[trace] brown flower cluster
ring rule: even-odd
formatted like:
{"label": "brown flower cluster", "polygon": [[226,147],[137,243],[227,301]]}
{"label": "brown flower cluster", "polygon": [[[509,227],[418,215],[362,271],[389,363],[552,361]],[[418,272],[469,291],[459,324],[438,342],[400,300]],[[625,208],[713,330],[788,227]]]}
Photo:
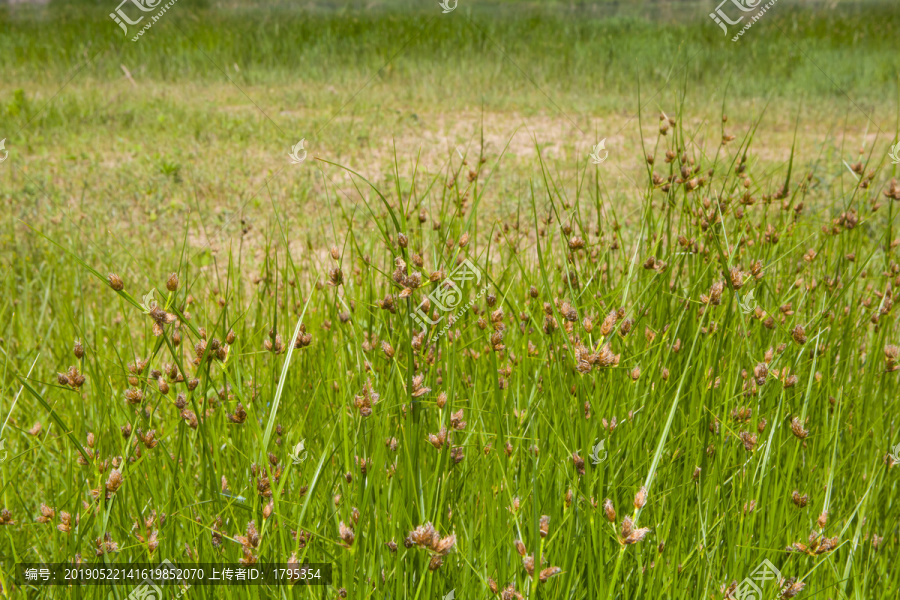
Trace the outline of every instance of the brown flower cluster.
{"label": "brown flower cluster", "polygon": [[259,546],[261,539],[254,520],[250,520],[246,529],[246,535],[235,535],[233,539],[241,545],[242,557],[240,561],[243,564],[253,564],[258,560],[254,552]]}
{"label": "brown flower cluster", "polygon": [[[619,528],[618,537],[619,543],[623,545],[632,545],[643,541],[648,533],[650,532],[650,528],[635,528],[634,523],[630,516],[625,516],[623,519]],[[614,523],[616,519],[616,512],[611,500],[608,498],[603,501],[602,509],[606,518],[610,523]],[[647,499],[647,490],[643,485],[635,496],[633,503],[636,510],[640,510],[646,505]]]}
{"label": "brown flower cluster", "polygon": [[66,385],[74,389],[78,389],[82,387],[86,380],[85,376],[79,372],[79,370],[74,366],[70,366],[66,373],[58,373],[57,380],[60,385]]}
{"label": "brown flower cluster", "polygon": [[605,343],[597,352],[593,352],[582,344],[575,346],[575,355],[576,367],[580,373],[585,374],[590,373],[594,367],[602,368],[607,367],[614,367],[618,365],[620,361],[621,355],[613,353],[610,348],[610,343]]}
{"label": "brown flower cluster", "polygon": [[819,533],[811,532],[809,536],[806,544],[800,542],[796,542],[786,547],[786,551],[790,552],[803,553],[813,556],[820,555],[834,550],[837,546],[838,540],[837,536],[829,538]]}
{"label": "brown flower cluster", "polygon": [[372,413],[373,406],[379,401],[380,397],[378,393],[374,391],[373,385],[371,379],[368,379],[364,385],[363,389],[360,394],[354,397],[354,403],[362,417],[369,417]]}
{"label": "brown flower cluster", "polygon": [[408,548],[415,546],[428,550],[432,555],[429,565],[429,569],[434,571],[440,568],[443,564],[445,556],[452,550],[456,543],[456,537],[454,533],[442,538],[431,523],[428,522],[423,525],[417,527],[407,535],[404,541],[405,546]]}

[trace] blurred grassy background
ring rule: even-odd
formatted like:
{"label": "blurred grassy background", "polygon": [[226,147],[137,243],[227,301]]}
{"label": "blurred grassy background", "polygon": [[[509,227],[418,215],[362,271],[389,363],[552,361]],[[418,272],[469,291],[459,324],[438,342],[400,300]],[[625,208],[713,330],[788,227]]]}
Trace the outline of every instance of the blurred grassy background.
{"label": "blurred grassy background", "polygon": [[[454,13],[443,15],[437,2],[178,2],[137,42],[131,42],[109,17],[116,3],[84,0],[0,7],[0,133],[18,168],[0,173],[5,202],[14,215],[44,220],[86,189],[119,203],[130,224],[190,210],[227,214],[248,202],[258,205],[266,194],[295,201],[318,188],[315,176],[289,182],[278,176],[287,150],[302,137],[313,155],[355,166],[377,181],[389,180],[394,151],[410,166],[418,159],[424,172],[438,171],[455,147],[472,149],[484,141],[488,153],[507,152],[499,180],[513,197],[521,193],[533,168],[536,142],[557,170],[571,178],[574,166],[598,139],[609,138],[608,183],[625,192],[640,171],[639,101],[650,132],[657,114],[685,105],[690,127],[700,129],[726,111],[732,132],[747,131],[768,106],[756,140],[758,160],[776,165],[786,159],[796,126],[804,154],[852,161],[868,144],[889,144],[896,130],[900,55],[896,48],[900,6],[893,2],[779,2],[736,44],[708,18],[712,2],[563,3],[460,1]],[[707,139],[711,151],[719,139]]]}
{"label": "blurred grassy background", "polygon": [[[773,166],[787,160],[796,126],[801,154],[830,161],[838,178],[842,173],[841,160],[855,161],[858,151],[877,143],[886,149],[896,130],[900,55],[896,48],[900,6],[894,2],[780,2],[736,44],[708,18],[713,2],[553,3],[460,1],[454,13],[443,15],[437,2],[203,2],[180,0],[137,42],[131,42],[109,17],[115,2],[82,1],[0,7],[0,133],[13,160],[0,175],[3,202],[12,216],[66,227],[74,198],[103,197],[102,219],[114,205],[120,216],[110,226],[139,228],[154,239],[195,209],[238,232],[236,213],[256,209],[259,220],[268,220],[267,201],[295,203],[322,191],[321,180],[309,169],[285,178],[282,171],[288,149],[303,137],[312,155],[355,167],[375,181],[391,181],[394,151],[406,167],[419,161],[422,172],[437,173],[456,147],[472,152],[483,142],[489,155],[507,151],[496,182],[510,199],[521,197],[534,170],[536,143],[556,171],[569,178],[594,143],[606,137],[611,152],[605,175],[608,184],[626,195],[641,170],[638,107],[642,105],[645,136],[655,128],[656,114],[684,107],[688,127],[699,131],[727,111],[731,134],[748,131],[768,106],[755,141],[757,160]],[[309,206],[307,232],[327,224],[325,217]],[[720,139],[697,134],[712,153]],[[501,213],[509,208],[494,201],[484,209]],[[10,237],[22,226],[12,219],[7,230]],[[87,209],[81,219],[96,217]]]}
{"label": "blurred grassy background", "polygon": [[663,77],[673,67],[682,67],[691,87],[716,88],[731,75],[733,93],[748,95],[796,95],[840,97],[851,90],[855,98],[876,100],[896,97],[898,62],[895,37],[900,13],[897,2],[846,2],[813,5],[782,0],[738,43],[732,43],[708,17],[714,2],[559,3],[461,2],[452,16],[442,15],[436,2],[254,3],[215,3],[181,0],[137,43],[127,42],[109,16],[116,3],[85,0],[74,2],[51,2],[48,6],[0,8],[2,70],[5,82],[17,81],[56,83],[92,56],[91,66],[81,76],[120,78],[119,63],[129,64],[134,75],[162,81],[225,81],[224,71],[238,64],[237,82],[249,85],[284,82],[291,78],[337,85],[366,76],[390,63],[389,77],[411,88],[423,102],[453,98],[479,102],[485,93],[492,102],[526,102],[532,97],[519,94],[530,86],[511,62],[518,64],[536,84],[553,88],[554,98],[582,98],[588,106],[596,106],[605,96],[634,93],[638,76],[647,84]]}

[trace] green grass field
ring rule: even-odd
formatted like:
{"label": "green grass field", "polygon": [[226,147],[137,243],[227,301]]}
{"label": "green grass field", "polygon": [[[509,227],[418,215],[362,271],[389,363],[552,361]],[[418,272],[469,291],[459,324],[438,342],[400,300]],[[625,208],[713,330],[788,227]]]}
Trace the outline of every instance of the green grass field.
{"label": "green grass field", "polygon": [[0,8],[0,200],[0,598],[138,598],[141,580],[101,585],[43,586],[16,573],[17,563],[80,563],[84,567],[144,564],[331,564],[333,583],[296,590],[291,585],[165,586],[162,597],[471,600],[739,599],[764,559],[779,573],[753,598],[886,599],[898,596],[900,332],[892,291],[900,285],[900,185],[897,181],[900,102],[900,7],[888,2],[778,3],[735,44],[707,17],[716,3],[466,3],[445,15],[436,3],[222,3],[181,0],[135,43],[109,17],[116,4],[91,1]]}

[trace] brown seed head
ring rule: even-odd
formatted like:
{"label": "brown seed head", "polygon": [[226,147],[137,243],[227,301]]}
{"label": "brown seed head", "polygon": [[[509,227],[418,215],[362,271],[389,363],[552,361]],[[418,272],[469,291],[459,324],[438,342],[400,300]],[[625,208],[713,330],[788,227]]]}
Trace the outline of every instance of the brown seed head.
{"label": "brown seed head", "polygon": [[123,482],[123,478],[121,474],[118,470],[113,470],[110,474],[107,480],[106,485],[106,489],[111,493],[115,493],[119,488]]}
{"label": "brown seed head", "polygon": [[797,506],[801,508],[805,507],[808,503],[808,495],[801,495],[798,490],[794,490],[792,494],[792,502]]}
{"label": "brown seed head", "polygon": [[748,452],[752,452],[754,448],[757,443],[757,436],[753,435],[748,432],[740,432],[740,438],[745,448]]}
{"label": "brown seed head", "polygon": [[616,512],[614,508],[611,500],[608,498],[604,500],[603,506],[604,514],[608,521],[614,522],[616,518]]}
{"label": "brown seed head", "polygon": [[122,279],[116,274],[110,273],[108,276],[108,282],[111,288],[116,291],[122,291],[124,288],[124,283]]}
{"label": "brown seed head", "polygon": [[345,546],[349,548],[354,543],[355,535],[352,528],[345,525],[342,520],[339,524],[339,536],[343,542]]}
{"label": "brown seed head", "polygon": [[793,433],[797,438],[801,439],[805,439],[809,434],[808,430],[804,429],[798,417],[794,417],[791,422],[791,428]]}
{"label": "brown seed head", "polygon": [[647,498],[647,491],[645,486],[642,486],[636,495],[634,499],[634,507],[637,509],[641,509],[645,506]]}
{"label": "brown seed head", "polygon": [[552,577],[562,572],[562,568],[555,566],[549,567],[542,570],[539,575],[539,581],[543,583]]}
{"label": "brown seed head", "polygon": [[578,455],[578,453],[573,453],[573,462],[576,469],[578,475],[585,475],[585,462],[583,458]]}

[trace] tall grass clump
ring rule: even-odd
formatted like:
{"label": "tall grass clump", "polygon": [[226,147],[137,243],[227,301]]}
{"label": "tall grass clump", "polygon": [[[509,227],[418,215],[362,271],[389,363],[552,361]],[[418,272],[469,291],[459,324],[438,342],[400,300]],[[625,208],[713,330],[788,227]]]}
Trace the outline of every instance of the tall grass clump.
{"label": "tall grass clump", "polygon": [[[45,593],[12,577],[14,562],[332,562],[334,584],[311,590],[317,598],[499,597],[503,599],[736,598],[741,581],[765,558],[783,574],[764,589],[767,597],[891,598],[896,595],[897,510],[894,504],[900,334],[892,298],[900,280],[895,223],[900,190],[894,169],[873,147],[847,168],[805,160],[792,149],[785,164],[763,170],[755,153],[758,120],[743,132],[727,121],[690,127],[681,107],[655,117],[639,158],[644,179],[625,194],[606,188],[602,166],[578,161],[574,183],[537,149],[533,176],[507,212],[490,211],[504,154],[480,148],[434,172],[414,166],[402,177],[397,157],[388,176],[378,178],[326,159],[315,163],[328,223],[317,235],[296,226],[274,201],[267,226],[244,223],[228,244],[210,222],[212,250],[196,238],[194,222],[159,247],[133,236],[106,246],[34,227],[19,241],[4,278],[2,437],[9,455],[0,466],[0,584],[7,595]],[[195,587],[189,592],[204,597],[287,596],[288,589]],[[126,597],[131,589],[125,585],[52,590],[59,597]]]}

